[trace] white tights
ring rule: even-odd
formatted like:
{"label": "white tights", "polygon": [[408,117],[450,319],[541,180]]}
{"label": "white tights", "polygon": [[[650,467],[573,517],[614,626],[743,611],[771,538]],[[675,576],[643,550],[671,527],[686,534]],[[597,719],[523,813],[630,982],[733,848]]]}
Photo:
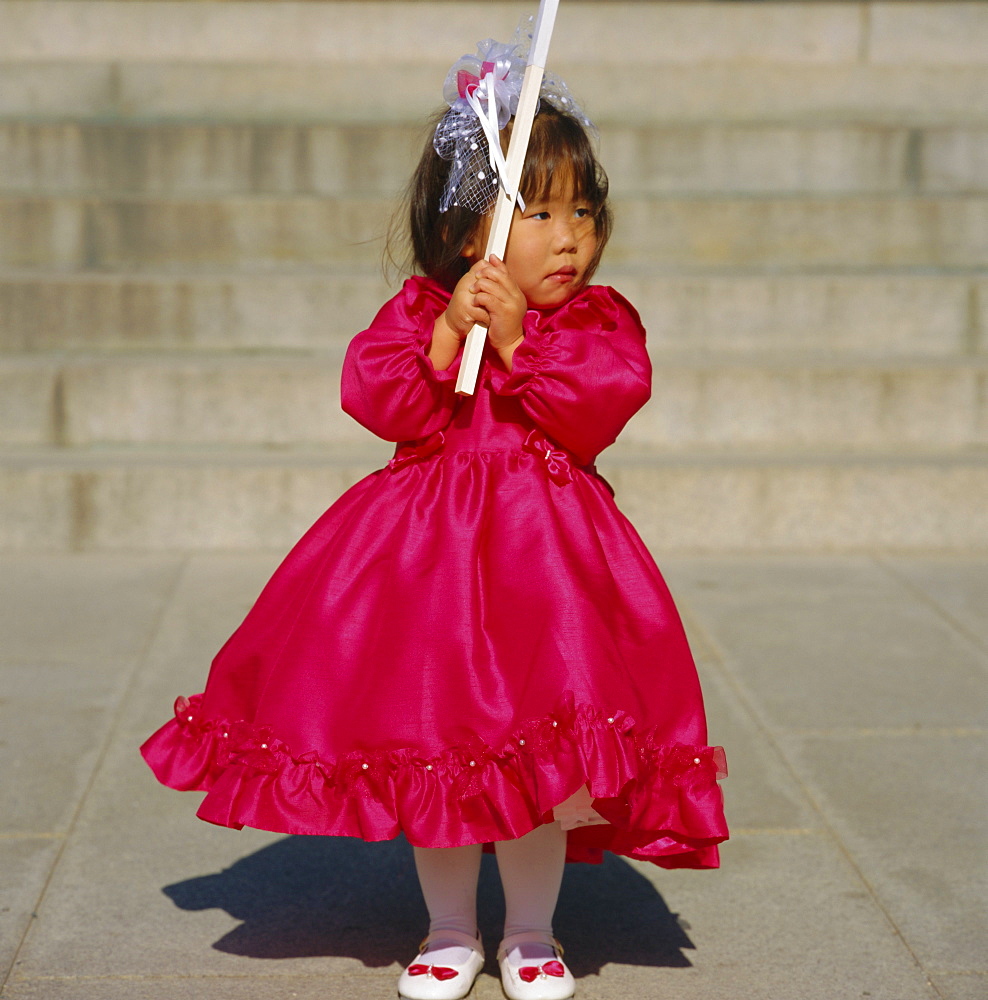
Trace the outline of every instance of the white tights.
{"label": "white tights", "polygon": [[[496,842],[495,851],[505,899],[505,936],[521,932],[540,932],[551,938],[553,916],[561,883],[565,859],[566,835],[557,821],[536,828],[528,834],[515,840]],[[476,899],[482,847],[478,844],[452,848],[413,848],[417,872],[430,918],[430,934],[435,937],[428,950],[431,964],[460,964],[467,959],[467,948],[442,942],[442,930],[456,930],[472,936],[477,932]],[[509,950],[508,960],[513,964],[553,957],[549,945],[525,944]]]}

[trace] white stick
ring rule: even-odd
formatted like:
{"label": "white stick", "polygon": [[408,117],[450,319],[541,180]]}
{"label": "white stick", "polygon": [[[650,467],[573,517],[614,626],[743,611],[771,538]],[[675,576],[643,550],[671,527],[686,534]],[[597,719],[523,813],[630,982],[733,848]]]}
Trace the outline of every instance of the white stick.
{"label": "white stick", "polygon": [[[549,46],[559,0],[541,0],[530,52],[521,90],[513,128],[506,155],[506,176],[499,188],[490,232],[485,253],[485,260],[493,254],[503,260],[515,206],[514,192],[518,190],[539,97]],[[455,391],[465,396],[474,393],[487,334],[486,328],[478,323],[470,331],[465,341]]]}

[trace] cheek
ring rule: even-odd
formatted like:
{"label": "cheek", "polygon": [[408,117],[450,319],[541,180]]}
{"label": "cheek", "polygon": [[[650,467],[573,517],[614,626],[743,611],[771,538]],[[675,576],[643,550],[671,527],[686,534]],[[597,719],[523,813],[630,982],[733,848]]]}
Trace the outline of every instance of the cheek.
{"label": "cheek", "polygon": [[523,286],[537,268],[539,257],[527,241],[518,241],[513,247],[510,243],[505,257],[505,263],[510,275],[519,286]]}

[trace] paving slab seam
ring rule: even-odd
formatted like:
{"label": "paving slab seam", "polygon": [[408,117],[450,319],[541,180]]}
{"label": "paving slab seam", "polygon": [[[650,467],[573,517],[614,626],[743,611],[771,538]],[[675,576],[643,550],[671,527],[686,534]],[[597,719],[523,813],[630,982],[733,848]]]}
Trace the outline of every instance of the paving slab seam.
{"label": "paving slab seam", "polygon": [[817,797],[805,783],[753,701],[744,685],[728,665],[728,657],[714,636],[704,625],[703,618],[691,604],[689,599],[681,596],[677,600],[688,609],[690,618],[711,653],[711,664],[733,692],[739,706],[748,716],[803,794],[810,807],[819,818],[826,835],[835,845],[851,870],[858,878],[874,904],[914,963],[916,969],[923,975],[930,990],[943,1000],[949,1000],[934,982],[931,971],[926,968],[887,907],[828,817]]}
{"label": "paving slab seam", "polygon": [[904,573],[889,562],[883,554],[876,553],[871,556],[876,565],[918,599],[942,618],[959,634],[981,653],[988,653],[988,646],[979,636],[922,588],[920,587]]}
{"label": "paving slab seam", "polygon": [[845,739],[883,737],[961,737],[982,737],[988,734],[986,727],[952,727],[915,725],[915,726],[843,728],[827,728],[821,729],[780,727],[779,732],[789,736],[816,738],[830,738]]}
{"label": "paving slab seam", "polygon": [[[17,977],[9,980],[8,985],[22,985],[27,983],[104,982],[166,982],[191,980],[244,981],[267,980],[273,982],[281,982],[287,979],[301,979],[308,978],[325,980],[326,975],[315,975],[295,972],[234,974],[200,971],[195,973],[183,974],[120,974],[98,975],[39,975],[24,977]],[[369,979],[381,980],[381,969],[372,969],[362,973],[347,973],[333,972],[333,980],[340,979],[357,981]]]}
{"label": "paving slab seam", "polygon": [[758,828],[737,828],[731,827],[731,839],[736,839],[740,837],[777,836],[829,836],[828,831],[822,827],[792,828],[774,828],[770,827]]}
{"label": "paving slab seam", "polygon": [[9,965],[0,976],[0,997],[4,993],[16,967],[25,943],[33,925],[33,919],[42,906],[54,874],[60,863],[73,832],[112,743],[140,671],[148,656],[166,611],[170,605],[189,566],[190,558],[186,555],[176,564],[171,584],[156,613],[140,653],[134,656],[130,671],[113,710],[93,766],[64,833],[56,835],[61,841],[31,911],[32,917],[28,920],[12,953]]}
{"label": "paving slab seam", "polygon": [[33,840],[53,840],[64,839],[67,835],[64,831],[54,832],[25,832],[8,832],[0,833],[0,841]]}

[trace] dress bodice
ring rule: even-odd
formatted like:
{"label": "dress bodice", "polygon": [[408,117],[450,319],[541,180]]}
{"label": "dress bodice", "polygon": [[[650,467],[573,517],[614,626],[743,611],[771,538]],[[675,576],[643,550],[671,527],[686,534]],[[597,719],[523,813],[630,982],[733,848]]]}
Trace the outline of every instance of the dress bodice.
{"label": "dress bodice", "polygon": [[591,465],[597,454],[613,442],[624,425],[649,398],[651,373],[643,328],[635,309],[617,292],[605,286],[588,286],[562,306],[552,310],[528,310],[523,322],[524,340],[515,352],[510,374],[492,357],[486,357],[474,397],[459,397],[454,391],[460,356],[445,370],[436,372],[426,354],[436,319],[449,302],[450,293],[428,278],[412,277],[379,312],[372,325],[352,340],[343,369],[342,402],[344,410],[377,435],[400,444],[424,440],[442,431],[446,449],[511,450],[522,446],[534,428],[572,455],[579,465]]}

